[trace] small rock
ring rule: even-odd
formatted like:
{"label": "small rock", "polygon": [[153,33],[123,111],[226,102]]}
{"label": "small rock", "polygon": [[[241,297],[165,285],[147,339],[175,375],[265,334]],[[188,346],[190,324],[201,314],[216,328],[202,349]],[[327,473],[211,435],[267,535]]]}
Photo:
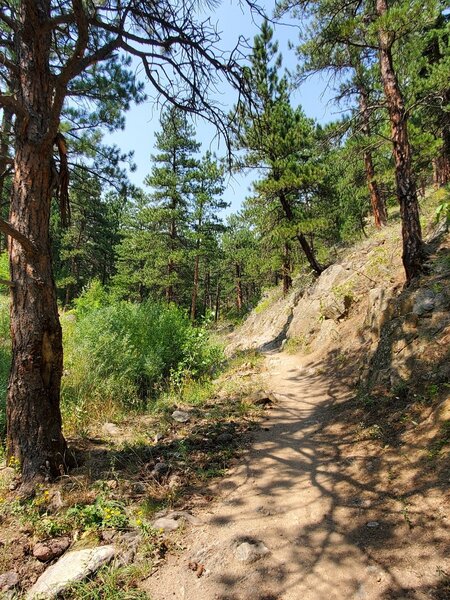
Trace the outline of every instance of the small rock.
{"label": "small rock", "polygon": [[163,517],[158,519],[153,522],[153,526],[155,529],[162,530],[166,532],[171,531],[177,530],[180,524],[177,520],[172,518]]}
{"label": "small rock", "polygon": [[37,543],[34,547],[32,552],[33,556],[41,562],[48,562],[62,555],[69,547],[71,542],[70,538],[66,537],[62,537],[48,540],[44,542]]}
{"label": "small rock", "polygon": [[412,312],[418,316],[422,316],[427,313],[433,310],[435,306],[435,295],[433,291],[425,288],[419,290],[415,298]]}
{"label": "small rock", "polygon": [[188,521],[191,524],[195,526],[199,526],[203,524],[201,520],[190,513],[186,511],[172,511],[166,515],[167,517],[168,518],[175,519],[179,520],[180,519]]}
{"label": "small rock", "polygon": [[14,571],[8,571],[0,575],[0,592],[5,592],[11,589],[16,586],[19,582],[19,578],[18,574]]}
{"label": "small rock", "polygon": [[157,433],[154,437],[154,444],[158,444],[164,437],[165,436],[161,433]]}
{"label": "small rock", "polygon": [[367,527],[372,528],[376,528],[380,526],[380,523],[377,521],[369,521],[366,525]]}
{"label": "small rock", "polygon": [[157,480],[160,480],[169,472],[170,468],[167,464],[163,462],[158,462],[160,463],[156,463],[150,474]]}
{"label": "small rock", "polygon": [[106,542],[107,544],[111,544],[117,535],[117,531],[112,529],[108,530],[104,530],[102,531],[100,536],[102,541]]}
{"label": "small rock", "polygon": [[269,405],[273,403],[275,399],[272,394],[262,390],[259,390],[249,395],[247,399],[250,402],[255,405],[261,406],[265,406]]}
{"label": "small rock", "polygon": [[223,433],[217,436],[217,442],[221,444],[227,444],[233,441],[234,437],[232,434],[228,433]]}
{"label": "small rock", "polygon": [[142,534],[137,530],[133,530],[125,533],[120,537],[120,544],[123,549],[118,555],[115,561],[115,565],[120,566],[124,566],[128,565],[132,563],[135,557],[140,543],[142,539]]}
{"label": "small rock", "polygon": [[59,491],[55,491],[52,495],[47,508],[48,508],[49,511],[54,513],[61,509],[64,505],[62,498],[61,492]]}
{"label": "small rock", "polygon": [[188,422],[190,419],[190,415],[188,412],[180,410],[175,410],[171,415],[173,419],[174,420],[178,422],[183,423]]}
{"label": "small rock", "polygon": [[138,494],[145,494],[147,490],[147,488],[146,484],[140,481],[139,481],[132,484],[132,489],[133,493]]}
{"label": "small rock", "polygon": [[39,578],[25,596],[26,600],[47,600],[55,598],[69,586],[75,582],[81,581],[93,574],[102,566],[111,561],[115,554],[115,548],[111,545],[68,552],[53,565],[48,568]]}
{"label": "small rock", "polygon": [[236,547],[235,551],[235,555],[236,559],[240,561],[249,563],[254,562],[266,555],[271,551],[267,548],[262,541],[253,541],[251,542],[245,542],[241,543]]}
{"label": "small rock", "polygon": [[103,424],[101,430],[104,435],[110,436],[114,437],[119,435],[121,432],[119,427],[113,423],[108,422]]}
{"label": "small rock", "polygon": [[125,544],[134,545],[138,545],[142,538],[142,536],[141,532],[137,529],[136,529],[123,533],[121,537],[121,542]]}

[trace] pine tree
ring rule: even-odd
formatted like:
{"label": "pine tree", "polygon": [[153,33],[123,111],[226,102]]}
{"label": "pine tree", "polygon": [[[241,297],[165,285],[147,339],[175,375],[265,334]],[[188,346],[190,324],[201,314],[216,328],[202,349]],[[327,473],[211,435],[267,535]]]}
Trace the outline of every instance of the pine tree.
{"label": "pine tree", "polygon": [[152,157],[154,165],[150,174],[144,182],[153,189],[148,200],[155,210],[154,216],[157,220],[155,227],[160,240],[158,262],[164,266],[158,277],[160,284],[164,289],[167,302],[183,303],[182,284],[189,266],[189,235],[188,230],[191,187],[198,161],[194,156],[198,151],[200,146],[194,139],[194,129],[188,122],[185,114],[176,108],[170,108],[162,113],[160,121],[161,131],[156,134],[156,148],[160,152]]}
{"label": "pine tree", "polygon": [[[206,282],[210,279],[209,265],[211,256],[217,251],[217,236],[223,229],[223,224],[218,212],[229,205],[221,199],[224,187],[223,169],[219,167],[216,159],[208,151],[200,162],[196,171],[192,177],[192,205],[190,218],[191,222],[191,228],[192,252],[194,264],[194,269],[190,312],[191,320],[195,321],[197,314],[197,303],[199,291],[200,271],[200,263],[203,258],[205,268]],[[212,304],[207,298],[211,290],[205,290],[204,312],[206,304]]]}
{"label": "pine tree", "polygon": [[280,3],[278,11],[289,10],[309,23],[304,35],[304,40],[308,40],[311,47],[310,52],[320,53],[324,44],[337,46],[336,52],[348,52],[348,48],[355,48],[366,54],[366,61],[377,64],[386,102],[395,168],[396,189],[402,220],[403,262],[408,283],[422,271],[424,255],[417,197],[408,127],[409,112],[405,105],[404,93],[400,85],[398,67],[395,61],[398,46],[420,32],[435,20],[441,9],[440,0],[429,0],[425,3],[407,0],[396,0],[388,4],[387,0],[365,1],[327,0],[311,3],[307,0],[286,0]]}
{"label": "pine tree", "polygon": [[[49,232],[52,198],[59,183],[61,207],[67,199],[66,154],[60,128],[64,104],[76,104],[81,89],[91,88],[90,102],[96,103],[95,68],[124,53],[138,58],[155,93],[173,104],[209,118],[227,136],[228,131],[223,113],[208,97],[208,89],[221,77],[237,87],[241,84],[240,70],[234,61],[229,61],[217,52],[217,32],[191,2],[162,0],[156,3],[143,0],[98,2],[43,0],[21,0],[3,3],[0,13],[0,108],[10,110],[13,115],[13,169],[9,221],[0,218],[0,230],[9,237],[9,245],[12,286],[11,332],[13,343],[13,364],[10,377],[7,407],[8,433],[7,437],[8,455],[20,461],[24,481],[59,475],[68,467],[67,446],[63,435],[60,408],[60,387],[63,368],[62,338],[52,266]],[[54,159],[54,148],[59,151],[59,178]]]}
{"label": "pine tree", "polygon": [[276,43],[272,41],[273,31],[265,20],[261,28],[261,34],[255,37],[253,52],[251,56],[251,66],[247,72],[248,83],[254,91],[253,101],[242,107],[239,116],[239,130],[236,135],[236,145],[245,151],[244,163],[246,167],[264,169],[264,175],[255,185],[255,191],[266,200],[268,211],[275,201],[281,205],[286,220],[292,225],[293,233],[314,272],[319,275],[323,269],[318,261],[312,248],[302,230],[302,221],[307,205],[307,201],[320,177],[320,171],[312,157],[313,151],[313,126],[300,109],[293,110],[289,102],[287,77],[278,77],[281,60]]}

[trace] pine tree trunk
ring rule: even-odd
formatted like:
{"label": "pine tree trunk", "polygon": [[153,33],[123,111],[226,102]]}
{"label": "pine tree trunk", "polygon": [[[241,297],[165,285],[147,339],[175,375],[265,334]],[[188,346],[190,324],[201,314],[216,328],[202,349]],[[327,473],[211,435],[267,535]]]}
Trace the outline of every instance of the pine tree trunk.
{"label": "pine tree trunk", "polygon": [[210,273],[208,269],[205,274],[204,281],[204,288],[203,309],[203,314],[205,315],[207,311],[207,309],[210,304]]}
{"label": "pine tree trunk", "polygon": [[220,279],[218,278],[216,287],[215,302],[215,308],[214,321],[217,323],[219,317],[220,309]]}
{"label": "pine tree trunk", "polygon": [[315,255],[306,238],[300,231],[296,236],[299,242],[300,246],[304,253],[311,267],[317,276],[323,272],[323,268],[316,259]]}
{"label": "pine tree trunk", "polygon": [[[442,127],[442,139],[443,143],[441,155],[439,162],[439,166],[438,181],[440,185],[447,185],[450,181],[450,115],[448,112],[444,112],[441,118],[443,122]],[[450,104],[450,89],[444,94],[443,103],[445,106]]]}
{"label": "pine tree trunk", "polygon": [[[316,259],[314,252],[310,246],[305,236],[300,232],[295,235],[300,244],[300,246],[306,257],[311,267],[316,274],[319,275],[323,272],[323,268]],[[284,212],[286,217],[289,222],[293,222],[294,216],[290,205],[286,197],[283,193],[280,193],[279,198]]]}
{"label": "pine tree trunk", "polygon": [[236,286],[236,307],[239,314],[242,312],[243,303],[243,299],[242,284],[241,277],[242,277],[240,264],[238,263],[235,264]]}
{"label": "pine tree trunk", "polygon": [[[12,126],[12,113],[8,108],[3,108],[2,128],[0,134],[0,209],[3,214],[3,206],[5,203],[5,183],[8,172],[8,160],[10,144],[10,137]],[[0,252],[7,248],[7,242],[6,237],[2,234],[0,234]]]}
{"label": "pine tree trunk", "polygon": [[[407,116],[402,95],[394,68],[391,48],[393,43],[392,34],[381,29],[378,34],[379,44],[380,71],[389,113],[394,156],[397,194],[402,219],[403,261],[407,283],[420,274],[423,268],[423,246],[416,187],[412,172],[411,148],[408,137],[407,124]],[[388,12],[387,0],[376,0],[376,9],[380,18]]]}
{"label": "pine tree trunk", "polygon": [[7,401],[7,455],[21,462],[23,481],[29,482],[49,476],[56,476],[65,471],[67,446],[63,436],[60,408],[60,387],[63,365],[62,337],[58,314],[55,285],[53,280],[49,233],[50,210],[54,175],[52,165],[52,147],[56,131],[51,130],[51,75],[48,68],[50,53],[50,42],[45,35],[36,35],[40,28],[50,17],[50,1],[40,0],[35,2],[28,1],[21,4],[22,29],[17,47],[21,68],[18,97],[25,109],[24,114],[17,117],[15,125],[15,162],[11,196],[10,221],[13,227],[31,241],[28,245],[10,237],[9,243],[11,279],[14,283],[11,292],[12,367],[10,374]]}
{"label": "pine tree trunk", "polygon": [[284,246],[283,264],[282,268],[283,272],[283,295],[286,296],[292,286],[292,279],[290,274],[291,270],[290,251],[289,243],[285,243]]}
{"label": "pine tree trunk", "polygon": [[190,314],[192,322],[195,322],[196,316],[196,309],[198,293],[199,279],[199,262],[200,258],[198,254],[195,256],[194,271],[194,277],[192,294],[191,305],[191,309]]}
{"label": "pine tree trunk", "polygon": [[[381,197],[375,175],[375,171],[371,151],[367,148],[364,152],[364,161],[367,183],[369,191],[372,210],[375,226],[379,229],[387,224],[387,215],[385,205]],[[362,120],[362,132],[368,139],[371,133],[370,129],[367,94],[365,90],[360,85],[359,89],[360,93],[360,112]]]}

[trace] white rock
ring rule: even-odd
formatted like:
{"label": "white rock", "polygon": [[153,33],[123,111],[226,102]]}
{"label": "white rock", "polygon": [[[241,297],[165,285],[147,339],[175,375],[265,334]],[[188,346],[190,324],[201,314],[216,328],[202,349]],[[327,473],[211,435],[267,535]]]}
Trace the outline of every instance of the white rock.
{"label": "white rock", "polygon": [[375,528],[379,527],[380,523],[377,521],[371,521],[366,524],[366,526],[370,528]]}
{"label": "white rock", "polygon": [[184,423],[190,420],[190,415],[188,412],[179,410],[175,410],[171,415],[174,420],[178,422]]}
{"label": "white rock", "polygon": [[235,555],[236,559],[242,562],[248,562],[246,563],[254,562],[264,556],[270,553],[269,549],[265,546],[263,542],[259,541],[253,542],[244,542],[238,545],[235,550]]}
{"label": "white rock", "polygon": [[101,430],[102,434],[108,436],[114,437],[120,435],[121,431],[119,427],[113,423],[107,422],[102,425]]}
{"label": "white rock", "polygon": [[163,517],[158,519],[153,522],[153,527],[158,530],[168,531],[172,531],[176,530],[179,526],[180,522],[172,518]]}
{"label": "white rock", "polygon": [[53,565],[48,568],[39,578],[25,596],[26,600],[46,600],[54,598],[71,584],[75,582],[81,581],[97,571],[103,565],[111,561],[115,554],[115,548],[110,545],[100,547],[69,552],[67,553]]}

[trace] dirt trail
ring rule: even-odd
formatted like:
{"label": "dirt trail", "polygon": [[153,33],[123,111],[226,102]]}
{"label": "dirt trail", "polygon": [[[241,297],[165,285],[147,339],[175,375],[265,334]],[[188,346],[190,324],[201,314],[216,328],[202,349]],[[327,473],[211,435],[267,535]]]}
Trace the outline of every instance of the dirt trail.
{"label": "dirt trail", "polygon": [[[446,525],[440,491],[431,486],[421,485],[420,494],[411,494],[407,503],[393,492],[388,470],[381,466],[380,446],[367,444],[362,446],[339,416],[351,393],[336,378],[329,377],[318,360],[311,357],[302,359],[280,353],[267,355],[267,385],[275,394],[277,402],[243,462],[219,484],[219,500],[198,515],[205,524],[189,530],[183,539],[186,549],[168,559],[167,564],[146,581],[152,600],[293,600],[445,598],[436,587],[439,577],[450,568],[445,559]],[[235,557],[236,546],[243,541],[263,541],[270,553],[253,563],[243,563]],[[187,568],[190,560],[203,564],[206,569],[200,578]]]}

